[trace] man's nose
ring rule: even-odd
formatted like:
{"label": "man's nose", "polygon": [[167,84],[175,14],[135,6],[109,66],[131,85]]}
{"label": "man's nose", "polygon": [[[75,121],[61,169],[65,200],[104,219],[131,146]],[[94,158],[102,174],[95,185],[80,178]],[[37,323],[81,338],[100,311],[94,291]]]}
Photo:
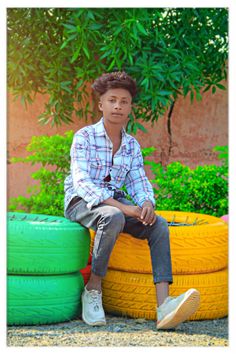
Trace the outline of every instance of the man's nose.
{"label": "man's nose", "polygon": [[119,102],[116,102],[115,105],[115,109],[121,109],[121,106]]}

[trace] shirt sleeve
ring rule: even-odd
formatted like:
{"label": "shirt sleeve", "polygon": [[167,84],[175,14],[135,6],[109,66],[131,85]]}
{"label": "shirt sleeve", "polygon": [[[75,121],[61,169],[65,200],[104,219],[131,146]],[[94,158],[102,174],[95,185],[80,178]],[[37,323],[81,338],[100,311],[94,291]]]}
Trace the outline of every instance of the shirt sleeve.
{"label": "shirt sleeve", "polygon": [[87,203],[88,208],[90,209],[94,206],[99,204],[103,201],[111,197],[108,191],[97,186],[92,180],[90,176],[90,148],[89,143],[85,136],[81,133],[77,133],[74,137],[73,140],[70,153],[71,157],[71,172],[73,184],[73,187],[79,197],[83,198]]}
{"label": "shirt sleeve", "polygon": [[134,152],[134,156],[132,160],[131,168],[126,177],[125,183],[128,193],[138,206],[142,207],[143,203],[150,200],[155,208],[155,201],[154,194],[152,186],[147,177],[144,168],[143,159],[140,146],[136,141],[136,147]]}

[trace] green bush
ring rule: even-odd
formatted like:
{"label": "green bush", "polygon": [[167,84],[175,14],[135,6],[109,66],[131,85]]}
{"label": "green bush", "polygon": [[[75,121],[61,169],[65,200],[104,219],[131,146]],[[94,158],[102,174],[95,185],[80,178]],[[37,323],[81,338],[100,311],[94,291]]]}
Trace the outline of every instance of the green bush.
{"label": "green bush", "polygon": [[31,163],[31,166],[39,162],[42,166],[37,171],[32,174],[33,179],[40,182],[39,185],[27,188],[27,192],[31,193],[30,197],[26,197],[20,196],[16,198],[11,198],[9,208],[10,211],[25,211],[31,213],[38,213],[42,214],[64,216],[63,206],[64,208],[64,180],[69,171],[70,161],[70,155],[69,153],[74,133],[73,131],[68,131],[62,136],[58,135],[48,136],[33,136],[31,141],[26,150],[32,153],[25,158],[14,158],[10,161],[14,163],[17,162]]}
{"label": "green bush", "polygon": [[155,176],[151,181],[153,185],[156,201],[156,210],[170,210],[195,212],[218,216],[221,216],[228,213],[228,146],[216,146],[213,151],[219,152],[218,157],[222,162],[220,166],[214,165],[215,164],[210,165],[198,166],[193,169],[178,162],[172,162],[164,168],[160,163],[156,163],[152,161],[145,161],[145,164],[151,165],[151,169]]}
{"label": "green bush", "polygon": [[179,162],[173,162],[165,168],[159,164],[153,165],[152,170],[155,175],[155,179],[152,181],[154,188],[156,200],[156,209],[161,210],[174,210],[195,212],[208,214],[217,216],[221,216],[228,213],[228,201],[227,197],[228,193],[227,178],[227,167],[224,165],[220,166],[212,165],[197,166],[194,170],[184,165]]}
{"label": "green bush", "polygon": [[[146,159],[154,152],[155,148],[151,147],[142,150],[145,165],[150,165],[155,178],[151,181],[153,185],[156,199],[156,209],[161,210],[175,210],[190,211],[219,216],[228,213],[228,151],[226,147],[217,147],[213,150],[220,152],[219,157],[224,160],[221,166],[211,165],[198,166],[194,169],[184,165],[179,162],[174,162],[164,167],[160,164]],[[70,156],[69,152],[73,137],[73,131],[68,131],[62,136],[58,135],[50,136],[33,136],[31,142],[27,147],[27,151],[31,153],[27,158],[12,158],[11,163],[19,162],[35,164],[40,162],[41,166],[37,171],[32,174],[32,178],[40,182],[39,185],[28,188],[29,197],[20,196],[16,198],[11,198],[9,208],[10,211],[23,211],[31,213],[37,213],[63,216],[64,198],[64,180],[69,171],[70,165]]]}

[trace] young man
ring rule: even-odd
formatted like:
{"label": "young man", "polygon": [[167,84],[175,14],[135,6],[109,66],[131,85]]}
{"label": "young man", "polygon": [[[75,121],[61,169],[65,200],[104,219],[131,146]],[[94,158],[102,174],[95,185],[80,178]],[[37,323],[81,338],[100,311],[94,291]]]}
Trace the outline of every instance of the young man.
{"label": "young man", "polygon": [[[153,189],[145,174],[140,146],[135,138],[125,132],[125,129],[132,106],[132,99],[136,93],[136,82],[124,72],[114,72],[112,73],[104,74],[94,82],[93,89],[100,95],[99,108],[103,115],[98,123],[82,128],[75,134],[71,148],[71,174],[65,179],[65,216],[70,219],[96,231],[92,259],[92,268],[91,275],[82,295],[82,318],[89,325],[102,325],[106,324],[105,316],[102,304],[102,295],[101,280],[106,274],[110,255],[117,238],[120,232],[128,233],[137,238],[148,240],[151,255],[153,274],[158,306],[157,313],[157,329],[164,329],[173,328],[190,317],[198,308],[200,299],[199,292],[193,288],[175,298],[169,296],[169,285],[172,281],[172,274],[168,224],[162,217],[156,215],[154,210],[155,204]],[[126,194],[120,189],[124,184],[134,203],[126,199]]]}

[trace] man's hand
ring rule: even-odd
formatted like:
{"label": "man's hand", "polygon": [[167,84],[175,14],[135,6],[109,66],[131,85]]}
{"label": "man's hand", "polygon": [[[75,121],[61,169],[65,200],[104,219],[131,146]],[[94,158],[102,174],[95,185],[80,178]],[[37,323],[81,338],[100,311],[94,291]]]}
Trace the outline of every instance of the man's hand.
{"label": "man's hand", "polygon": [[142,210],[141,208],[137,206],[124,204],[112,198],[108,198],[108,199],[103,201],[103,203],[108,205],[116,207],[122,211],[125,215],[133,217],[141,221],[141,214]]}
{"label": "man's hand", "polygon": [[149,201],[144,202],[143,206],[142,207],[124,204],[112,198],[109,198],[106,200],[102,202],[111,206],[114,206],[120,209],[125,215],[136,218],[137,219],[145,225],[151,225],[155,222],[156,218],[156,217],[152,203]]}
{"label": "man's hand", "polygon": [[141,221],[141,215],[142,209],[140,207],[136,206],[129,205],[123,204],[122,208],[121,209],[124,214],[128,216],[133,217]]}
{"label": "man's hand", "polygon": [[143,203],[140,221],[145,225],[150,225],[152,226],[156,220],[156,216],[152,203],[149,201],[147,201]]}

